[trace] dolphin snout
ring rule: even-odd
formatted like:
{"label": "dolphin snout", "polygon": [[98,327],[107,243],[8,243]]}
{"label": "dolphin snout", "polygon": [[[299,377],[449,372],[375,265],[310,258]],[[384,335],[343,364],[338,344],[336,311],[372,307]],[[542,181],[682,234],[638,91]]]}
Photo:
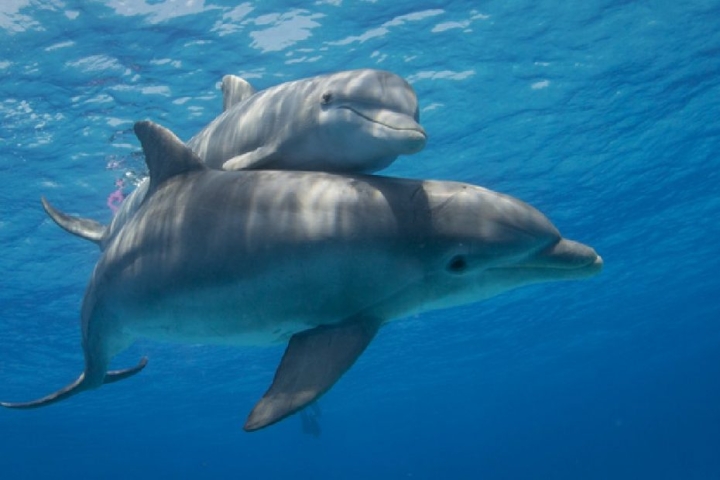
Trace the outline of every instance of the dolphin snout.
{"label": "dolphin snout", "polygon": [[594,263],[599,260],[600,264],[602,261],[594,249],[588,246],[578,242],[566,239],[562,239],[554,245],[544,250],[541,255],[559,267],[563,266],[567,268],[574,268],[586,266]]}
{"label": "dolphin snout", "polygon": [[576,241],[561,238],[560,240],[537,253],[530,260],[526,266],[529,266],[556,269],[594,274],[600,271],[603,265],[603,259],[593,248]]}
{"label": "dolphin snout", "polygon": [[367,120],[395,131],[401,132],[405,135],[422,140],[423,147],[427,137],[427,134],[422,126],[409,113],[395,111],[388,109],[373,107],[367,107],[360,105],[354,105],[345,107]]}
{"label": "dolphin snout", "polygon": [[417,153],[424,149],[427,142],[427,135],[424,129],[418,125],[418,128],[406,131],[407,134],[404,143],[405,148],[404,153],[407,154],[412,154]]}
{"label": "dolphin snout", "polygon": [[369,108],[358,108],[356,107],[351,110],[366,120],[372,122],[375,126],[372,133],[379,138],[383,138],[388,144],[392,142],[397,153],[407,155],[417,153],[425,148],[427,141],[427,134],[423,127],[411,116],[405,113],[385,109]]}

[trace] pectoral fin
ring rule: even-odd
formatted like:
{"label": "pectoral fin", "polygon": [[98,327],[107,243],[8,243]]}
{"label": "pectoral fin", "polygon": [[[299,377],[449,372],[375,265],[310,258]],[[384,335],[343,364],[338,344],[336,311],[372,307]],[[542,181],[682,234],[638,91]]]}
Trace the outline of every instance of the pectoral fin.
{"label": "pectoral fin", "polygon": [[269,168],[268,164],[274,160],[277,155],[274,147],[268,146],[263,146],[254,150],[231,158],[223,163],[222,168],[224,170],[266,169]]}
{"label": "pectoral fin", "polygon": [[272,385],[251,412],[244,427],[245,431],[254,431],[273,424],[298,411],[317,399],[334,385],[337,381],[352,365],[373,339],[382,322],[374,318],[355,319],[331,326],[322,326],[293,335],[276,372]]}

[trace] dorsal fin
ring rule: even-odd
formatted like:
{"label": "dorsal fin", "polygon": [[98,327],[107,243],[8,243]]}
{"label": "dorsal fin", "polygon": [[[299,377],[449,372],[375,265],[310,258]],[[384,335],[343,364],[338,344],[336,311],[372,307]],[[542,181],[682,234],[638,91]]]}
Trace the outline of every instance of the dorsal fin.
{"label": "dorsal fin", "polygon": [[235,75],[225,75],[222,79],[221,89],[223,94],[223,111],[226,111],[233,106],[245,100],[257,92],[256,91],[249,82]]}
{"label": "dorsal fin", "polygon": [[175,176],[193,171],[198,171],[207,169],[200,158],[175,135],[170,130],[150,121],[139,121],[134,126],[134,131],[141,143],[149,171],[150,183],[146,197],[150,196],[163,182]]}

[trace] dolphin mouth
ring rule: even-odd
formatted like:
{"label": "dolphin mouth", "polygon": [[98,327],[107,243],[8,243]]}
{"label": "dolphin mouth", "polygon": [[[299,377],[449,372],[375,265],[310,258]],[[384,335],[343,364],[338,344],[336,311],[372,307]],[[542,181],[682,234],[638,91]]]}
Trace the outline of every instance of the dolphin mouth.
{"label": "dolphin mouth", "polygon": [[539,251],[526,260],[511,267],[505,267],[509,270],[522,271],[531,276],[535,275],[546,280],[553,279],[574,279],[590,277],[599,273],[603,267],[603,259],[593,248],[578,242],[566,239],[560,239],[559,241]]}
{"label": "dolphin mouth", "polygon": [[359,108],[355,106],[344,105],[339,107],[350,111],[362,118],[370,122],[395,131],[403,133],[409,140],[413,140],[418,151],[424,148],[427,138],[427,134],[420,124],[410,115],[390,110],[379,108]]}
{"label": "dolphin mouth", "polygon": [[549,246],[537,253],[530,262],[530,265],[547,268],[553,268],[571,270],[590,268],[602,268],[603,262],[602,257],[596,253],[594,249],[586,245],[572,240],[565,239],[561,239],[556,243]]}

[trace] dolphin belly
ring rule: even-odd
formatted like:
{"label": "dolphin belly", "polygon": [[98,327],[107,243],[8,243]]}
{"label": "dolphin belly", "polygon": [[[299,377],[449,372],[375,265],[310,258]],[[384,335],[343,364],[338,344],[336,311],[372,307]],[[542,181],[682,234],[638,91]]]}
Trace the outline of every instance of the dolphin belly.
{"label": "dolphin belly", "polygon": [[[143,288],[126,290],[126,285],[143,284],[145,272],[159,269],[152,258],[148,259],[145,267],[129,276],[121,276],[122,282],[98,287],[107,292],[105,300],[107,308],[122,326],[124,332],[132,337],[184,343],[199,343],[229,345],[268,345],[287,342],[292,335],[318,326],[336,324],[361,313],[390,318],[402,315],[405,307],[398,300],[402,289],[388,289],[386,285],[375,280],[379,270],[397,278],[390,285],[416,284],[422,281],[423,272],[388,248],[370,245],[358,248],[334,247],[319,242],[315,247],[301,252],[282,251],[236,258],[236,276],[202,284],[201,278],[219,278],[223,275],[211,264],[194,264],[186,258],[178,264],[178,269],[166,270],[167,275],[153,276],[150,281],[153,285],[150,295]],[[158,256],[156,261],[167,261]]]}

